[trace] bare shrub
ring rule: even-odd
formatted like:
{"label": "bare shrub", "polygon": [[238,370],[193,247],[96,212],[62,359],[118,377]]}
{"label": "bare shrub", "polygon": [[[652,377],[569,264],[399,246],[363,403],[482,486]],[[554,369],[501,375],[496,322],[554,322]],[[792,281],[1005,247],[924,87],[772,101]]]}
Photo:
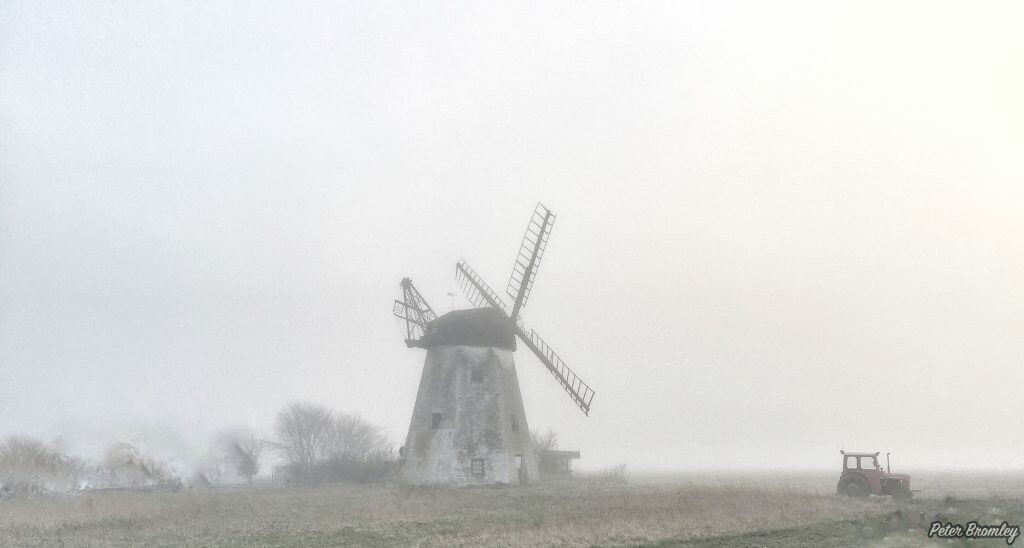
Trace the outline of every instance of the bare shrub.
{"label": "bare shrub", "polygon": [[339,414],[333,419],[331,442],[328,451],[330,458],[339,458],[353,460],[371,460],[384,454],[390,454],[391,448],[389,441],[380,428],[367,422],[358,415],[350,414]]}
{"label": "bare shrub", "polygon": [[168,488],[176,488],[181,486],[181,480],[167,464],[156,458],[145,454],[135,445],[125,442],[118,442],[111,446],[108,450],[99,469],[93,479],[96,487],[147,488],[157,487]]}
{"label": "bare shrub", "polygon": [[322,478],[334,481],[348,481],[360,483],[379,481],[385,478],[392,468],[393,456],[391,444],[380,428],[367,422],[357,415],[339,414],[333,420],[331,443],[328,449],[326,461],[319,466]]}
{"label": "bare shrub", "polygon": [[236,437],[227,442],[227,458],[235,467],[237,473],[248,481],[251,485],[254,477],[259,473],[261,464],[260,459],[262,455],[264,447],[264,442],[253,435]]}
{"label": "bare shrub", "polygon": [[380,428],[367,422],[357,415],[335,414],[322,405],[305,403],[292,403],[279,413],[275,430],[277,439],[271,444],[284,454],[288,462],[285,468],[290,479],[307,482],[340,481],[367,482],[383,479],[391,469],[392,451],[389,441]]}
{"label": "bare shrub", "polygon": [[13,491],[71,490],[79,488],[85,469],[85,462],[80,458],[63,454],[53,446],[31,438],[14,436],[5,439],[0,445],[0,490]]}

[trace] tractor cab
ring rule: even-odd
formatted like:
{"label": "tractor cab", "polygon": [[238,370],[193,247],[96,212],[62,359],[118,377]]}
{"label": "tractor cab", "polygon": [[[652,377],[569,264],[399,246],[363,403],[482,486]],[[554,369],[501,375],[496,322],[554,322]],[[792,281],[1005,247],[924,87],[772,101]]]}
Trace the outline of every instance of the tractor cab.
{"label": "tractor cab", "polygon": [[910,476],[906,474],[892,474],[889,462],[889,456],[887,452],[887,468],[883,470],[878,461],[879,452],[851,452],[841,451],[842,459],[842,469],[837,488],[837,493],[848,496],[888,495],[894,498],[909,498],[912,494],[910,487]]}

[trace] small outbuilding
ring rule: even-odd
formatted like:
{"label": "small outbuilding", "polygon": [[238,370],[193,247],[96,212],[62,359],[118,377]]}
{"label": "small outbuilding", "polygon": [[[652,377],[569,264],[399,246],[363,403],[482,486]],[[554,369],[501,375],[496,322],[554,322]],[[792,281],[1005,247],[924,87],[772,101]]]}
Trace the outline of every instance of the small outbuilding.
{"label": "small outbuilding", "polygon": [[572,469],[571,462],[580,458],[580,452],[576,451],[556,450],[542,449],[537,451],[538,461],[538,471],[541,478],[569,478],[572,474]]}

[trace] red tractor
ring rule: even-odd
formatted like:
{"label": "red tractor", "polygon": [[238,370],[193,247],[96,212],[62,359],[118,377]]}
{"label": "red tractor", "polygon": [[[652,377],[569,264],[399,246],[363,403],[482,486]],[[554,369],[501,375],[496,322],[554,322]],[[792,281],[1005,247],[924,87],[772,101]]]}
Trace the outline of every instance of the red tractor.
{"label": "red tractor", "polygon": [[887,469],[883,471],[878,462],[879,452],[870,453],[864,452],[849,452],[841,451],[843,458],[843,467],[837,487],[838,494],[854,497],[862,497],[871,494],[883,496],[888,495],[894,498],[910,498],[913,493],[910,488],[910,474],[892,474],[889,462],[889,456],[887,452]]}

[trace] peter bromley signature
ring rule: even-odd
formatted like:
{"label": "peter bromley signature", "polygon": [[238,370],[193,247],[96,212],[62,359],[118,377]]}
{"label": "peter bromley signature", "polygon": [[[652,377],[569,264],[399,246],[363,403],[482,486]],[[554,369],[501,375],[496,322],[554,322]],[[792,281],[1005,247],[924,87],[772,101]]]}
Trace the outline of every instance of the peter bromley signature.
{"label": "peter bromley signature", "polygon": [[994,539],[999,538],[1004,539],[1007,545],[1012,545],[1020,535],[1020,525],[1010,525],[1005,521],[998,525],[980,525],[974,521],[969,522],[965,525],[948,523],[944,524],[939,520],[931,523],[928,533],[928,538],[957,539]]}

